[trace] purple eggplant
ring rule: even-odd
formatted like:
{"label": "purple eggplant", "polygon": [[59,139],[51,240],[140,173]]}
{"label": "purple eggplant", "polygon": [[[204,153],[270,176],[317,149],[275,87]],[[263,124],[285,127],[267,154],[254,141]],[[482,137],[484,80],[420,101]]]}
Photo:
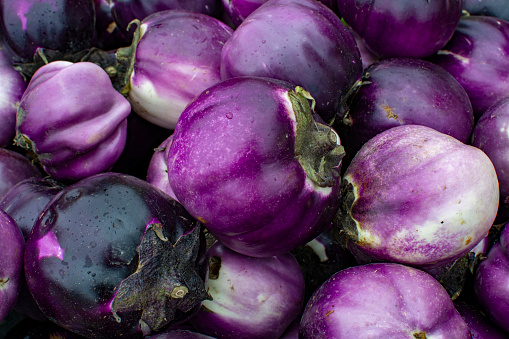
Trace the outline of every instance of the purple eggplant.
{"label": "purple eggplant", "polygon": [[76,181],[91,175],[109,170],[122,153],[126,142],[127,118],[131,111],[130,103],[114,89],[107,73],[99,66],[90,62],[73,63],[65,61],[54,61],[42,67],[35,73],[22,97],[17,116],[17,131],[16,140],[17,144],[34,152],[46,172],[56,180],[67,181]]}
{"label": "purple eggplant", "polygon": [[344,21],[362,38],[369,50],[381,58],[400,57],[406,57],[423,58],[431,55],[436,52],[446,44],[454,33],[462,14],[462,0],[418,1],[385,0],[381,1],[349,0],[338,0],[338,10]]}
{"label": "purple eggplant", "polygon": [[509,124],[509,91],[508,96],[493,105],[485,111],[477,122],[474,129],[471,144],[486,153],[493,163],[497,172],[499,182],[500,194],[500,199],[498,219],[505,221],[509,220],[509,177],[505,174],[509,172],[509,157],[506,155],[509,150],[509,136],[508,132]]}
{"label": "purple eggplant", "polygon": [[6,48],[13,63],[23,63],[32,62],[38,49],[56,50],[64,54],[76,53],[91,47],[93,39],[95,23],[94,2],[90,0],[25,0],[21,1],[3,0],[0,3],[1,20],[0,25]]}
{"label": "purple eggplant", "polygon": [[16,116],[17,106],[26,88],[27,84],[22,75],[14,69],[6,53],[2,49],[1,43],[0,45],[0,72],[2,80],[0,84],[0,93],[2,93],[0,100],[0,119],[2,123],[0,127],[0,147],[5,147],[11,145],[15,136],[16,126]]}
{"label": "purple eggplant", "polygon": [[429,59],[445,69],[454,76],[465,89],[471,101],[476,119],[482,115],[484,111],[509,94],[509,78],[506,71],[509,67],[509,60],[507,56],[509,52],[509,22],[494,17],[484,16],[466,16],[461,19],[454,34],[448,43]]}
{"label": "purple eggplant", "polygon": [[41,177],[41,171],[34,165],[30,159],[19,153],[13,150],[4,148],[0,148],[0,199],[2,199],[13,186],[26,179],[34,177]]}
{"label": "purple eggplant", "polygon": [[[22,232],[25,241],[27,240],[37,218],[47,204],[62,188],[62,187],[50,179],[37,177],[22,180],[8,191],[0,202],[0,208],[11,216]],[[27,286],[24,277],[14,310],[26,317],[36,320],[43,321],[48,319],[44,316],[35,302]]]}
{"label": "purple eggplant", "polygon": [[192,215],[203,223],[208,230],[226,246],[245,255],[264,257],[281,254],[306,243],[320,234],[329,224],[337,208],[339,193],[339,172],[343,151],[338,135],[329,127],[313,119],[309,93],[276,79],[252,77],[237,77],[219,83],[199,95],[183,112],[177,124],[168,156],[168,176],[170,185],[177,198]]}
{"label": "purple eggplant", "polygon": [[208,273],[205,282],[205,286],[212,299],[203,301],[200,311],[189,320],[197,331],[218,338],[252,339],[256,338],[273,339],[278,339],[290,324],[300,316],[304,303],[304,277],[296,259],[289,252],[276,256],[261,258],[250,257],[240,254],[229,249],[217,241],[209,250],[207,256],[209,264]]}
{"label": "purple eggplant", "polygon": [[168,174],[168,166],[167,162],[168,158],[168,155],[173,137],[171,134],[167,139],[160,144],[155,150],[148,167],[146,181],[165,192],[169,195],[174,199],[178,201],[169,183]]}
{"label": "purple eggplant", "polygon": [[362,72],[362,62],[354,37],[334,12],[322,3],[312,0],[271,0],[249,15],[249,20],[244,21],[234,32],[223,48],[221,59],[221,73],[223,79],[239,76],[255,76],[276,78],[302,87],[310,93],[316,101],[316,112],[327,122],[342,112],[344,99],[356,81],[360,79]]}
{"label": "purple eggplant", "polygon": [[170,129],[174,129],[176,123],[185,106],[196,96],[209,87],[217,83],[221,80],[220,70],[221,52],[225,42],[232,36],[232,29],[217,19],[205,14],[181,10],[168,10],[155,13],[147,17],[141,22],[139,40],[134,42],[135,46],[134,64],[127,91],[127,95],[134,111],[147,120],[159,126]]}
{"label": "purple eggplant", "polygon": [[468,325],[473,339],[507,339],[508,334],[503,332],[500,328],[496,325],[481,311],[479,306],[475,303],[468,303],[464,301],[458,301],[454,303],[457,310],[466,322]]}
{"label": "purple eggplant", "polygon": [[160,333],[156,334],[146,337],[148,339],[216,339],[207,335],[192,331],[186,330],[170,330]]}
{"label": "purple eggplant", "polygon": [[408,58],[392,58],[382,60],[373,64],[365,70],[364,83],[352,98],[346,116],[334,126],[341,136],[347,155],[351,159],[364,143],[379,133],[392,127],[411,124],[423,125],[452,136],[465,143],[469,143],[474,125],[474,118],[472,106],[466,92],[454,77],[442,68],[430,62],[418,59]]}
{"label": "purple eggplant", "polygon": [[200,224],[195,220],[176,202],[151,185],[138,178],[109,172],[89,177],[65,188],[52,199],[41,213],[27,241],[25,252],[25,273],[28,286],[41,310],[50,320],[71,331],[89,338],[114,338],[121,337],[138,338],[162,329],[165,325],[184,321],[196,311],[203,299],[208,298],[203,281],[204,268],[202,264],[205,248]]}
{"label": "purple eggplant", "polygon": [[507,0],[463,0],[463,9],[471,15],[484,15],[497,17],[504,20],[509,21],[509,4]]}
{"label": "purple eggplant", "polygon": [[352,267],[338,272],[329,278],[315,293],[306,306],[300,324],[300,338],[337,338],[442,338],[471,339],[468,326],[456,309],[444,288],[430,275],[417,269],[394,263],[377,263]]}
{"label": "purple eggplant", "polygon": [[23,319],[9,330],[3,339],[84,339],[85,337],[79,335],[64,329],[61,327],[49,321],[42,322],[31,319]]}
{"label": "purple eggplant", "polygon": [[94,46],[104,50],[112,50],[123,47],[129,46],[131,42],[120,29],[117,25],[111,9],[111,0],[94,0],[95,10],[95,31],[93,45]]}
{"label": "purple eggplant", "polygon": [[488,253],[487,257],[480,263],[476,273],[474,285],[475,290],[475,294],[482,310],[504,331],[509,332],[509,228],[506,224],[502,231],[499,239],[492,247]]}
{"label": "purple eggplant", "polygon": [[0,321],[2,321],[13,308],[17,300],[22,280],[23,256],[23,252],[25,244],[21,231],[14,220],[5,212],[0,209],[0,299]]}
{"label": "purple eggplant", "polygon": [[427,269],[449,263],[465,255],[488,234],[497,213],[499,197],[498,181],[494,166],[486,154],[477,148],[463,143],[452,137],[425,126],[415,125],[405,125],[391,128],[379,134],[366,143],[355,156],[343,176],[341,203],[334,225],[336,232],[344,232],[347,242],[367,257],[379,261],[391,261]]}
{"label": "purple eggplant", "polygon": [[130,39],[134,31],[134,27],[129,27],[129,25],[134,19],[143,20],[148,16],[157,12],[168,10],[184,10],[192,12],[206,14],[204,15],[214,16],[218,15],[221,9],[221,0],[194,0],[192,1],[186,0],[110,0],[112,13],[116,23],[121,32],[125,32],[125,35]]}

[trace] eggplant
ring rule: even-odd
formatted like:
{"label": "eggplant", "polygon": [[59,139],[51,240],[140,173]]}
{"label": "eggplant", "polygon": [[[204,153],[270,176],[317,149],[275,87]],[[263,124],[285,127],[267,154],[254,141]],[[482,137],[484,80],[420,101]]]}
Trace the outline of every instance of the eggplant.
{"label": "eggplant", "polygon": [[214,338],[207,335],[192,331],[186,330],[169,330],[161,333],[155,334],[147,337],[147,339],[214,339]]}
{"label": "eggplant", "polygon": [[499,195],[498,181],[494,166],[486,154],[477,148],[463,143],[452,137],[425,126],[415,125],[403,125],[386,130],[368,141],[353,158],[343,177],[340,207],[334,222],[335,234],[356,251],[356,256],[366,256],[366,260],[395,262],[426,269],[441,266],[465,255],[487,235],[497,214]]}
{"label": "eggplant", "polygon": [[312,240],[328,227],[338,206],[340,168],[343,150],[336,132],[313,118],[311,96],[303,89],[275,79],[254,77],[236,77],[221,82],[209,88],[192,101],[183,112],[176,126],[168,155],[168,175],[169,183],[178,201],[220,241],[229,248],[242,254],[257,257],[269,257],[287,252]]}
{"label": "eggplant", "polygon": [[205,249],[201,224],[191,217],[182,206],[148,183],[135,177],[109,172],[88,177],[61,190],[46,206],[37,220],[26,244],[24,262],[26,280],[31,293],[43,313],[52,321],[70,331],[89,338],[140,338],[187,319],[196,312],[202,300],[209,297],[205,290],[203,281],[205,269],[203,260]]}
{"label": "eggplant", "polygon": [[146,181],[163,191],[174,199],[178,201],[169,183],[168,172],[168,163],[167,165],[168,156],[173,137],[173,135],[171,135],[166,139],[155,149],[150,161],[147,171]]}
{"label": "eggplant", "polygon": [[474,287],[475,295],[482,309],[493,322],[506,332],[509,332],[509,228],[506,224],[502,231],[498,240],[491,248],[485,259],[481,261],[475,275]]}
{"label": "eggplant", "polygon": [[111,0],[94,0],[95,12],[95,33],[92,45],[103,50],[114,50],[118,48],[130,46],[131,41],[125,36],[125,32],[121,31],[117,25],[111,9]]}
{"label": "eggplant", "polygon": [[21,74],[15,70],[3,49],[0,43],[0,72],[2,80],[0,87],[0,93],[3,93],[0,97],[0,117],[2,124],[0,127],[0,147],[5,147],[10,146],[13,142],[16,130],[16,116],[17,106],[26,88],[27,83]]}
{"label": "eggplant", "polygon": [[467,324],[455,308],[453,303],[444,289],[432,276],[418,269],[395,263],[375,263],[351,267],[340,271],[331,276],[314,294],[306,306],[300,324],[299,339],[312,338],[440,338],[470,339],[470,332]]}
{"label": "eggplant", "polygon": [[468,94],[473,107],[476,120],[491,106],[509,94],[509,78],[505,71],[509,66],[509,60],[507,56],[509,49],[509,22],[495,17],[485,16],[466,16],[461,19],[450,41],[442,48],[428,59],[439,65],[453,75],[464,88]]}
{"label": "eggplant", "polygon": [[23,254],[25,243],[22,233],[14,220],[5,212],[0,209],[0,299],[0,321],[2,321],[13,308],[17,300],[22,280]]}
{"label": "eggplant", "polygon": [[454,303],[457,310],[466,322],[468,325],[473,339],[502,339],[507,338],[508,334],[503,331],[486,316],[480,309],[479,305],[476,303],[468,303],[465,301],[459,301]]}
{"label": "eggplant", "polygon": [[499,210],[497,219],[502,222],[507,222],[509,219],[509,179],[506,174],[509,170],[509,159],[506,155],[509,149],[509,137],[508,133],[509,125],[509,92],[506,98],[498,101],[484,112],[477,122],[473,132],[471,144],[486,153],[494,165],[496,170],[499,182],[500,196]]}
{"label": "eggplant", "polygon": [[13,150],[5,148],[0,148],[0,200],[7,194],[10,189],[23,180],[35,177],[41,177],[42,174],[38,167],[34,165],[29,158]]}
{"label": "eggplant", "polygon": [[304,303],[304,276],[296,259],[288,252],[275,256],[263,258],[249,257],[230,250],[218,241],[208,251],[207,256],[209,264],[208,271],[205,282],[205,286],[212,299],[203,301],[199,312],[189,320],[197,331],[217,338],[254,339],[254,338],[279,339],[289,325],[300,316]]}
{"label": "eggplant", "polygon": [[221,75],[223,80],[239,76],[252,76],[276,78],[304,88],[316,101],[316,112],[328,123],[337,115],[343,113],[344,100],[351,88],[362,76],[362,63],[355,39],[348,29],[334,12],[324,4],[313,0],[271,0],[249,15],[249,20],[245,20],[234,32],[223,48],[221,58]]}
{"label": "eggplant", "polygon": [[134,111],[145,119],[159,126],[169,129],[174,129],[178,118],[187,104],[196,96],[209,87],[215,84],[221,80],[220,69],[221,51],[225,43],[232,35],[232,29],[217,19],[205,14],[181,10],[167,10],[152,14],[143,20],[139,29],[139,36],[134,43],[134,63],[132,71],[129,77],[129,85],[125,91]]}
{"label": "eggplant", "polygon": [[341,137],[347,157],[351,160],[364,143],[379,133],[392,127],[410,124],[423,125],[452,136],[465,143],[469,143],[474,126],[474,118],[472,106],[466,92],[454,77],[442,68],[428,61],[411,58],[391,58],[378,61],[364,70],[364,82],[352,98],[346,115],[334,125]]}
{"label": "eggplant", "polygon": [[17,113],[15,142],[19,145],[35,153],[44,170],[55,180],[73,182],[94,174],[109,170],[121,155],[126,143],[127,118],[131,111],[131,107],[128,101],[114,89],[107,73],[99,66],[90,62],[82,62],[54,61],[38,69],[32,78],[22,97]]}
{"label": "eggplant", "polygon": [[338,0],[338,10],[344,21],[362,38],[369,50],[379,57],[383,58],[400,57],[422,58],[430,56],[443,47],[449,40],[455,31],[462,14],[462,0],[420,1],[411,1],[389,0],[380,1],[370,0]]}
{"label": "eggplant", "polygon": [[84,339],[84,337],[66,330],[50,321],[38,321],[31,319],[23,319],[14,326],[8,331],[3,339]]}
{"label": "eggplant", "polygon": [[484,15],[497,17],[504,20],[509,21],[509,5],[507,0],[463,0],[463,9],[471,15]]}
{"label": "eggplant", "polygon": [[11,63],[33,63],[35,55],[43,50],[58,51],[65,55],[76,53],[92,47],[95,24],[94,2],[89,0],[1,0],[0,5],[1,16],[0,27],[4,41],[5,48],[10,57]]}

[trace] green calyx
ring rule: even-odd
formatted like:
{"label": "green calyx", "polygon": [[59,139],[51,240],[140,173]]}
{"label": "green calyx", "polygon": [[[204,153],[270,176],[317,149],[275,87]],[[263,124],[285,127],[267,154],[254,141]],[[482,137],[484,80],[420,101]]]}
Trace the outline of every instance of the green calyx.
{"label": "green calyx", "polygon": [[295,142],[295,154],[307,175],[315,184],[321,187],[329,187],[333,186],[339,176],[339,166],[345,154],[344,149],[339,142],[339,137],[335,131],[329,126],[315,121],[312,115],[315,103],[310,94],[301,87],[296,87],[294,91],[289,91],[289,96],[297,122],[297,126]]}

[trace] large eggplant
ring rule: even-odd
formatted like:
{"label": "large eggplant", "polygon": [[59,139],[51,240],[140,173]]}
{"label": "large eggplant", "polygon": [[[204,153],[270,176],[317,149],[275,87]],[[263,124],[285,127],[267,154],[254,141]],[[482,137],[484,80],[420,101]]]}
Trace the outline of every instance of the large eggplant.
{"label": "large eggplant", "polygon": [[427,269],[445,264],[461,257],[487,236],[497,213],[499,198],[498,181],[494,166],[486,154],[477,148],[463,143],[452,137],[425,126],[415,125],[405,125],[391,128],[379,134],[366,143],[356,155],[344,174],[340,207],[335,223],[336,234],[345,235],[347,245],[353,246],[359,256],[365,256],[374,260],[397,262]]}
{"label": "large eggplant", "polygon": [[316,99],[316,112],[327,122],[343,111],[343,101],[356,81],[360,79],[362,71],[362,63],[354,37],[334,12],[321,2],[312,0],[270,0],[254,11],[234,32],[223,48],[221,59],[221,73],[223,79],[239,76],[250,76],[271,77],[289,82],[308,91]]}
{"label": "large eggplant", "polygon": [[219,240],[228,247],[243,254],[258,257],[278,255],[304,244],[317,236],[328,226],[337,207],[339,192],[339,171],[343,150],[338,136],[330,127],[313,119],[309,93],[276,79],[249,77],[238,77],[221,82],[205,91],[187,106],[178,121],[168,155],[168,179],[175,196],[194,217],[202,221],[207,229]]}
{"label": "large eggplant", "polygon": [[341,339],[360,338],[389,338],[393,339],[414,338],[442,338],[471,339],[468,326],[456,309],[444,288],[430,275],[417,269],[394,263],[376,263],[348,268],[333,275],[316,291],[306,306],[300,324],[300,339],[329,338]]}
{"label": "large eggplant", "polygon": [[138,338],[162,329],[167,325],[186,320],[208,296],[204,288],[203,275],[205,268],[202,263],[205,246],[201,225],[186,212],[184,208],[159,190],[142,180],[134,177],[108,172],[89,177],[65,188],[52,199],[39,216],[25,246],[25,273],[29,289],[40,308],[48,318],[66,329],[89,338]]}
{"label": "large eggplant", "polygon": [[121,155],[126,143],[127,118],[131,111],[130,103],[119,93],[114,88],[107,73],[99,66],[90,62],[82,62],[54,61],[42,67],[35,73],[22,97],[17,115],[16,128],[16,143],[34,152],[46,172],[56,180],[75,181],[91,175],[109,170]]}
{"label": "large eggplant", "polygon": [[379,1],[373,0],[338,0],[338,10],[345,22],[362,38],[366,45],[373,53],[382,58],[397,57],[409,57],[422,58],[432,55],[447,43],[455,31],[462,14],[462,0],[418,1],[383,0]]}

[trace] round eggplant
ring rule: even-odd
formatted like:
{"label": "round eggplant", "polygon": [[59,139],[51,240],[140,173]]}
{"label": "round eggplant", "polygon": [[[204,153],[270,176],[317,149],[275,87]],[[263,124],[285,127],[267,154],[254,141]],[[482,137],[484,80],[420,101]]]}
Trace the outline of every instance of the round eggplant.
{"label": "round eggplant", "polygon": [[466,16],[461,19],[454,34],[448,43],[429,59],[451,73],[465,89],[471,101],[476,119],[480,118],[484,111],[509,94],[509,78],[506,71],[509,67],[509,60],[507,56],[509,52],[509,22],[494,17],[484,16]]}
{"label": "round eggplant", "polygon": [[4,39],[6,49],[10,55],[12,63],[25,63],[32,62],[38,49],[46,49],[58,51],[64,54],[76,53],[91,47],[94,35],[95,21],[94,2],[90,0],[25,0],[21,1],[1,0],[0,5],[1,20],[0,25],[0,30]]}
{"label": "round eggplant", "polygon": [[192,99],[203,91],[221,80],[220,70],[221,52],[225,43],[232,35],[232,29],[217,19],[205,14],[179,10],[168,10],[155,13],[145,18],[141,23],[139,37],[135,47],[134,65],[130,78],[127,95],[134,111],[145,119],[159,126],[173,130],[177,121],[184,108]]}
{"label": "round eggplant", "polygon": [[486,153],[491,160],[494,166],[498,176],[500,192],[500,200],[498,218],[505,222],[509,219],[509,178],[507,174],[509,170],[509,92],[507,97],[499,101],[485,111],[476,124],[473,132],[471,144]]}
{"label": "round eggplant", "polygon": [[346,115],[335,127],[339,133],[343,142],[347,156],[351,159],[364,143],[379,133],[392,127],[411,124],[428,126],[441,132],[452,136],[465,143],[470,142],[472,131],[474,127],[474,118],[472,106],[466,92],[454,77],[442,68],[430,62],[418,59],[408,58],[393,58],[382,60],[373,64],[364,71],[364,82],[352,99]]}
{"label": "round eggplant", "polygon": [[15,151],[4,148],[0,148],[0,198],[1,200],[13,186],[26,179],[34,177],[41,177],[41,171],[34,165],[30,159]]}
{"label": "round eggplant", "polygon": [[121,155],[126,143],[127,118],[131,111],[130,103],[114,89],[107,73],[99,66],[90,62],[73,63],[65,61],[54,61],[42,67],[35,73],[22,97],[17,113],[16,130],[16,139],[17,144],[34,152],[46,172],[56,180],[69,181],[76,181],[91,175],[109,170]]}
{"label": "round eggplant", "polygon": [[415,125],[406,125],[391,128],[379,134],[366,143],[355,156],[343,176],[341,203],[334,225],[337,234],[345,235],[347,244],[357,249],[357,255],[365,254],[369,258],[380,261],[390,261],[428,269],[448,263],[465,255],[488,234],[497,213],[499,197],[498,181],[494,166],[486,154],[477,148],[463,143],[452,137],[425,126]]}
{"label": "round eggplant", "polygon": [[203,299],[208,298],[203,281],[205,269],[202,263],[205,250],[201,225],[186,212],[183,207],[145,181],[134,177],[110,172],[89,177],[65,188],[54,197],[40,214],[28,239],[25,249],[25,273],[28,286],[39,307],[48,318],[66,329],[89,338],[140,338],[162,329],[166,325],[184,321],[196,311]]}
{"label": "round eggplant", "polygon": [[505,331],[509,333],[509,228],[506,224],[502,231],[499,239],[492,247],[488,253],[487,257],[480,263],[476,273],[474,285],[475,294],[481,307],[492,320]]}
{"label": "round eggplant", "polygon": [[229,249],[217,241],[209,250],[207,256],[209,264],[208,275],[205,281],[205,286],[212,299],[203,301],[200,309],[196,315],[190,319],[191,324],[200,332],[218,338],[252,339],[256,338],[273,339],[279,339],[289,325],[300,316],[304,303],[304,276],[296,259],[288,252],[277,256],[262,258],[245,256]]}
{"label": "round eggplant", "polygon": [[484,314],[477,303],[468,303],[464,301],[455,302],[455,306],[458,311],[468,325],[473,339],[502,339],[507,338],[507,333],[505,333]]}
{"label": "round eggplant", "polygon": [[369,50],[381,58],[402,57],[424,58],[433,54],[445,45],[454,33],[462,14],[462,0],[416,1],[384,0],[380,1],[370,0],[338,0],[338,10],[345,22],[362,38]]}
{"label": "round eggplant", "polygon": [[255,76],[276,78],[302,87],[316,99],[316,112],[327,122],[343,111],[343,101],[353,85],[362,76],[362,62],[356,42],[352,34],[335,13],[324,4],[313,0],[271,0],[249,15],[249,20],[244,21],[234,32],[223,48],[221,59],[221,74],[223,79],[239,76]]}
{"label": "round eggplant", "polygon": [[161,143],[155,150],[148,167],[146,181],[160,189],[169,195],[174,199],[178,201],[169,183],[167,161],[170,148],[173,137],[171,134],[166,140]]}
{"label": "round eggplant", "polygon": [[2,321],[13,308],[17,300],[22,280],[23,254],[25,242],[21,231],[13,219],[5,212],[0,209],[0,299],[0,321]]}
{"label": "round eggplant", "polygon": [[183,112],[177,124],[168,156],[168,177],[170,185],[177,198],[192,215],[203,223],[214,236],[229,248],[246,255],[264,257],[281,254],[306,243],[320,234],[329,224],[337,208],[339,199],[339,173],[343,151],[339,138],[331,128],[314,120],[309,94],[298,87],[271,78],[237,77],[219,83],[199,95]]}
{"label": "round eggplant", "polygon": [[434,278],[423,271],[396,263],[378,263],[355,266],[338,272],[332,276],[316,291],[304,310],[300,325],[300,339],[313,338],[390,338],[394,339],[413,338],[442,338],[471,339],[468,326],[456,309],[448,294]]}
{"label": "round eggplant", "polygon": [[15,70],[0,44],[0,72],[2,80],[0,87],[0,93],[2,93],[0,97],[0,119],[2,123],[0,126],[0,147],[10,146],[12,143],[15,135],[16,125],[16,116],[17,106],[26,88],[27,84],[24,78],[19,72]]}

